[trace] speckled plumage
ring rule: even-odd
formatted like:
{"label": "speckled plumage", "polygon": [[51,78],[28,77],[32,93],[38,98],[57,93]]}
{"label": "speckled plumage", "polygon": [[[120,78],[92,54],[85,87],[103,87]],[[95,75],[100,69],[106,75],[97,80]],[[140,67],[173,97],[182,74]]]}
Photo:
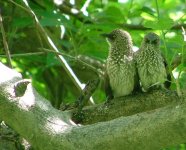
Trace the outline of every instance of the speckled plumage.
{"label": "speckled plumage", "polygon": [[140,48],[139,51],[136,52],[135,57],[136,62],[137,66],[138,73],[142,88],[143,91],[147,91],[150,87],[156,86],[162,86],[163,84],[166,80],[167,76],[164,62],[163,58],[161,54],[160,47],[160,41],[159,36],[154,33],[151,32],[146,35],[145,36],[143,40]]}
{"label": "speckled plumage", "polygon": [[107,59],[106,68],[106,72],[108,76],[109,84],[111,88],[112,95],[115,97],[125,96],[131,94],[134,88],[136,82],[135,79],[136,75],[136,71],[135,64],[133,59],[132,40],[130,35],[128,32],[118,29],[117,29],[108,34],[107,39],[108,42],[110,47],[109,54]]}

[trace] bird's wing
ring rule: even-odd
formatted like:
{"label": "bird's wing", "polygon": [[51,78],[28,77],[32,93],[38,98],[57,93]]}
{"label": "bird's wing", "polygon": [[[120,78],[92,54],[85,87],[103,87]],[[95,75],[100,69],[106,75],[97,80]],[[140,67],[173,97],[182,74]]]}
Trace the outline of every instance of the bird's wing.
{"label": "bird's wing", "polygon": [[113,96],[113,92],[110,85],[109,77],[107,73],[107,71],[105,71],[104,78],[104,89],[105,87],[106,100],[109,101],[114,98]]}

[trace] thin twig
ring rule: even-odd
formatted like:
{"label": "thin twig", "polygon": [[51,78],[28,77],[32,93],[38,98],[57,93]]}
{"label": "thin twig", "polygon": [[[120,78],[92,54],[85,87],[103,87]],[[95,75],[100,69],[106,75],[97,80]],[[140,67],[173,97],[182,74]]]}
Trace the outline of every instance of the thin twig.
{"label": "thin twig", "polygon": [[[59,51],[53,42],[44,29],[41,25],[37,17],[30,7],[29,6],[27,0],[23,0],[25,7],[21,6],[20,5],[16,3],[11,0],[8,0],[17,6],[21,8],[24,8],[24,11],[26,8],[26,12],[27,12],[34,18],[36,25],[36,26],[38,30],[45,40],[50,48],[54,51],[56,52],[60,52]],[[66,71],[69,76],[80,92],[82,91],[83,87],[83,86],[68,64],[62,55],[57,55],[63,67]]]}
{"label": "thin twig", "polygon": [[127,14],[127,19],[128,19],[131,12],[131,11],[133,4],[133,0],[131,0],[130,3],[129,8]]}
{"label": "thin twig", "polygon": [[6,55],[8,64],[10,68],[12,68],[11,59],[10,53],[7,41],[6,40],[6,36],[3,24],[3,19],[1,15],[1,9],[0,12],[0,26],[2,34],[3,42]]}
{"label": "thin twig", "polygon": [[74,57],[64,53],[54,51],[50,49],[42,48],[38,48],[38,49],[43,51],[46,52],[50,52],[55,54],[60,55],[66,56],[70,58],[74,58]]}
{"label": "thin twig", "polygon": [[157,15],[158,21],[160,19],[160,15],[159,10],[158,2],[159,1],[155,0],[156,6]]}
{"label": "thin twig", "polygon": [[[72,59],[79,62],[80,63],[86,66],[96,73],[96,74],[101,75],[103,74],[103,70],[101,70],[103,68],[100,68],[100,70],[91,65],[81,60],[77,57],[75,57],[59,52],[55,52],[55,51],[44,48],[39,48],[37,49],[45,51],[43,52],[39,52],[27,53],[15,54],[11,54],[12,59],[14,57],[24,57],[36,55],[43,55],[47,53],[53,53],[57,55],[62,55],[70,58],[71,59]],[[6,55],[0,55],[0,57],[6,57]]]}
{"label": "thin twig", "polygon": [[10,2],[19,7],[28,13],[30,13],[30,11],[21,5],[17,3],[12,0],[9,0]]}
{"label": "thin twig", "polygon": [[99,74],[103,74],[103,72],[98,70],[98,69],[91,65],[81,60],[77,57],[74,57],[70,55],[64,53],[58,52],[56,52],[52,50],[44,48],[38,48],[41,50],[48,52],[54,53],[54,54],[66,56],[72,59],[74,59],[74,60],[79,62],[86,66],[92,70],[96,73]]}
{"label": "thin twig", "polygon": [[[47,53],[45,52],[34,52],[32,53],[17,54],[11,54],[11,57],[24,57],[36,55],[42,55]],[[6,57],[6,55],[0,55],[0,57]]]}

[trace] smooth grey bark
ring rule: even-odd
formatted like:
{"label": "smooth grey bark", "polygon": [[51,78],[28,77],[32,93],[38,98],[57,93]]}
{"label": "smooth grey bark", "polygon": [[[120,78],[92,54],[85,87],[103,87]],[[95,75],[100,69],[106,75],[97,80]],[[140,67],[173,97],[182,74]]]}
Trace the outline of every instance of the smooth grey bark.
{"label": "smooth grey bark", "polygon": [[[154,149],[158,149],[169,146],[186,142],[186,106],[185,99],[179,100],[168,105],[168,103],[163,103],[164,107],[147,111],[129,116],[123,116],[107,121],[94,123],[94,124],[78,126],[71,119],[71,115],[70,111],[64,111],[64,112],[54,109],[47,100],[40,96],[33,88],[31,84],[27,84],[25,93],[19,97],[15,95],[17,89],[15,85],[18,85],[15,83],[24,83],[20,74],[6,67],[0,63],[0,117],[10,126],[30,142],[35,149],[40,150],[59,150],[64,149],[73,150],[82,149],[80,150],[95,149],[101,150],[116,149],[141,149],[145,150]],[[157,99],[158,96],[153,98],[160,102],[162,101]],[[118,106],[116,104],[117,108],[113,108],[117,113]],[[176,95],[169,95],[170,99]]]}

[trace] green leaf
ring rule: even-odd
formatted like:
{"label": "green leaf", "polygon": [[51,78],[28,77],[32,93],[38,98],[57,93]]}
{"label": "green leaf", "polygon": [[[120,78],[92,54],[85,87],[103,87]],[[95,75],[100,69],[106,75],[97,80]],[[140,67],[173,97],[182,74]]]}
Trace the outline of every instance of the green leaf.
{"label": "green leaf", "polygon": [[102,12],[97,12],[92,15],[94,15],[94,19],[95,18],[99,21],[97,22],[102,22],[107,21],[108,23],[108,21],[112,23],[123,23],[124,21],[124,17],[123,13],[121,9],[118,5],[111,4],[109,5],[104,9],[103,10]]}
{"label": "green leaf", "polygon": [[48,53],[47,56],[46,64],[47,66],[60,65],[60,64],[57,58],[56,59],[56,55],[52,53]]}
{"label": "green leaf", "polygon": [[157,30],[166,30],[170,29],[173,25],[174,23],[172,19],[168,18],[161,18],[160,20],[152,21],[144,21],[143,25],[148,28],[151,28]]}
{"label": "green leaf", "polygon": [[154,16],[155,16],[155,10],[149,7],[145,6],[143,6],[141,10],[141,11],[151,15]]}
{"label": "green leaf", "polygon": [[23,17],[21,18],[14,18],[12,24],[13,27],[20,27],[21,28],[26,27],[33,24],[33,22],[32,18],[28,17]]}
{"label": "green leaf", "polygon": [[63,25],[71,29],[73,29],[74,28],[71,21],[65,18],[65,16],[59,13],[55,13],[51,11],[36,10],[38,11],[36,11],[37,17],[38,15],[41,19],[40,20],[41,25],[44,26],[56,26]]}
{"label": "green leaf", "polygon": [[117,21],[123,21],[124,20],[124,16],[122,14],[121,10],[118,8],[114,6],[112,6],[108,7],[105,11],[106,15],[107,18],[114,21],[114,22]]}
{"label": "green leaf", "polygon": [[58,26],[62,24],[61,22],[54,18],[44,18],[40,20],[41,25],[44,26]]}

